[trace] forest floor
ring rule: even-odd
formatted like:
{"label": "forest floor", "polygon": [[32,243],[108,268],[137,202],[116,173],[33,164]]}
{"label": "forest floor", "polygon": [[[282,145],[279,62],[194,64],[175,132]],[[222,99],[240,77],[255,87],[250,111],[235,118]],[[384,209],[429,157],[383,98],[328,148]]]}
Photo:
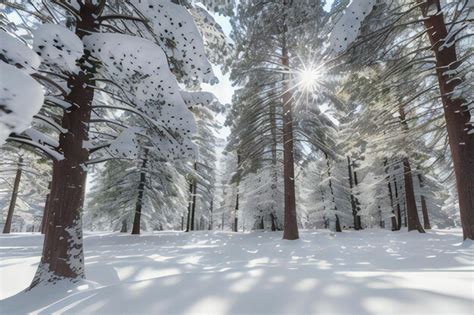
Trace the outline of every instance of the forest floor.
{"label": "forest floor", "polygon": [[140,236],[115,233],[86,233],[84,238],[87,280],[77,284],[65,283],[37,288],[29,292],[22,291],[31,281],[40,258],[43,236],[31,233],[0,235],[0,314],[6,314],[154,314],[417,314],[474,314],[474,246],[472,242],[462,242],[462,233],[459,229],[445,230],[432,230],[425,234],[414,232],[395,232],[375,229],[361,231],[347,231],[337,234],[323,230],[300,232],[301,239],[296,241],[281,241],[281,232],[263,232],[241,233],[201,231],[192,233],[174,232],[146,233]]}

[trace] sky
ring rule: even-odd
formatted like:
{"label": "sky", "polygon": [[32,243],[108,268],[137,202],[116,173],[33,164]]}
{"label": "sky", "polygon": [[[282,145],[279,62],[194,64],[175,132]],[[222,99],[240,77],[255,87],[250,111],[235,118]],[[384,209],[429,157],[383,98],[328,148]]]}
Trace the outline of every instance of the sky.
{"label": "sky", "polygon": [[[201,86],[203,90],[213,93],[219,101],[223,104],[231,104],[232,100],[232,96],[235,90],[235,88],[232,84],[229,78],[229,73],[224,74],[218,65],[213,65],[213,70],[216,76],[219,80],[219,83],[214,85],[206,84],[202,84]],[[211,11],[210,13],[216,21],[222,28],[225,34],[230,41],[230,34],[232,30],[229,17],[218,14],[213,14]],[[222,115],[217,115],[216,119],[221,123],[222,127],[218,134],[219,138],[226,139],[230,132],[229,128],[224,126],[225,116],[221,114]]]}

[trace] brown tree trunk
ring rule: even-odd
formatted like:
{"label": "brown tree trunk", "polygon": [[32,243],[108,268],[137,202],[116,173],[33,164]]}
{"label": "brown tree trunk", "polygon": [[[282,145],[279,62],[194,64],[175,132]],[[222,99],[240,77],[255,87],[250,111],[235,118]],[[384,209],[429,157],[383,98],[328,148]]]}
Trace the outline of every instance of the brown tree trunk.
{"label": "brown tree trunk", "polygon": [[394,231],[399,230],[399,229],[396,216],[395,214],[393,202],[393,194],[390,181],[388,178],[388,186],[389,196],[391,204],[393,216],[391,218],[392,231]]}
{"label": "brown tree trunk", "polygon": [[193,182],[192,202],[191,213],[190,230],[193,231],[195,230],[195,216],[196,204],[197,184],[197,164],[195,161],[194,165],[194,169],[196,172]]}
{"label": "brown tree trunk", "polygon": [[19,186],[21,180],[23,159],[22,157],[19,157],[17,168],[12,194],[6,219],[3,231],[3,234],[9,234],[11,229],[11,225],[12,221],[17,198],[18,194]]}
{"label": "brown tree trunk", "polygon": [[48,221],[49,205],[50,198],[51,184],[51,180],[48,184],[48,193],[46,196],[45,205],[43,210],[43,214],[41,226],[41,232],[42,234],[46,234],[46,232],[48,225],[49,219]]}
{"label": "brown tree trunk", "polygon": [[[358,178],[357,173],[354,168],[355,168],[355,166],[353,162],[352,164],[353,168],[354,182],[354,186],[358,186]],[[359,229],[363,229],[361,221],[361,216],[357,215],[356,221],[359,228]],[[355,200],[357,214],[361,209],[360,208],[360,203],[357,197],[355,197]]]}
{"label": "brown tree trunk", "polygon": [[335,215],[336,220],[335,222],[335,226],[336,232],[342,232],[342,230],[339,217],[338,215]]}
{"label": "brown tree trunk", "polygon": [[407,217],[408,231],[417,230],[421,233],[425,232],[422,227],[419,219],[418,212],[416,205],[416,201],[414,192],[414,188],[411,167],[409,161],[406,156],[403,160],[405,191]]}
{"label": "brown tree trunk", "polygon": [[236,197],[236,201],[234,211],[234,221],[232,224],[232,230],[235,232],[239,231],[238,230],[238,219],[239,203],[239,199],[240,179],[240,175],[241,169],[240,171],[241,160],[241,156],[238,152],[237,154],[237,169],[238,177],[236,185],[237,185]]}
{"label": "brown tree trunk", "polygon": [[212,230],[213,228],[213,211],[214,206],[213,206],[214,204],[213,199],[211,199],[210,204],[210,220],[208,230]]}
{"label": "brown tree trunk", "polygon": [[141,215],[143,204],[143,199],[146,183],[146,176],[147,170],[146,170],[148,158],[148,149],[145,149],[144,156],[140,170],[140,179],[138,187],[138,193],[137,200],[135,208],[134,220],[131,234],[135,235],[140,234],[141,226]]}
{"label": "brown tree trunk", "polygon": [[271,225],[271,229],[272,231],[276,231],[277,229],[277,221],[275,216],[272,212],[270,215],[271,215],[271,220],[272,224]]}
{"label": "brown tree trunk", "polygon": [[397,230],[400,230],[402,225],[401,218],[401,209],[399,197],[397,181],[396,182],[396,178],[394,178],[395,197],[397,202],[396,212],[397,224]]}
{"label": "brown tree trunk", "polygon": [[[333,210],[337,211],[337,207],[335,202],[335,198],[332,181],[331,176],[331,168],[328,156],[325,152],[325,156],[327,164],[327,172],[329,180],[329,183],[328,183],[331,195],[331,199],[333,204],[334,204],[334,208]],[[335,226],[336,232],[342,232],[341,226],[340,223],[339,217],[336,213],[335,218],[336,218],[336,222]]]}
{"label": "brown tree trunk", "polygon": [[[408,227],[408,231],[417,230],[421,233],[425,232],[422,227],[419,219],[415,196],[414,192],[413,177],[410,164],[408,157],[404,157],[402,161],[403,166],[405,189],[405,197],[406,203],[405,222]],[[409,128],[406,120],[406,116],[404,106],[399,106],[399,116],[402,127],[405,133],[408,133]]]}
{"label": "brown tree trunk", "polygon": [[[71,110],[64,113],[62,120],[62,127],[68,131],[59,136],[59,150],[64,154],[64,160],[53,161],[53,173],[51,187],[48,219],[41,261],[30,288],[34,287],[42,282],[54,282],[61,279],[79,279],[84,278],[84,265],[82,239],[82,227],[81,216],[84,198],[87,173],[85,164],[89,156],[88,150],[84,148],[83,143],[88,140],[88,129],[94,92],[92,87],[95,83],[93,79],[96,68],[89,66],[94,64],[89,55],[85,53],[81,61],[82,66],[78,74],[70,76],[67,83],[70,91],[65,100],[73,105]],[[99,31],[98,17],[100,13],[101,3],[86,1],[80,8],[80,18],[77,19],[76,34],[81,40],[85,35]]]}
{"label": "brown tree trunk", "polygon": [[192,181],[189,185],[189,198],[188,207],[186,224],[186,228],[185,232],[189,232],[190,230],[191,216],[192,200],[193,188],[193,184]]}
{"label": "brown tree trunk", "polygon": [[390,180],[390,176],[388,170],[388,161],[386,158],[384,162],[386,176],[388,191],[390,202],[390,204],[392,211],[393,216],[391,218],[391,230],[394,231],[398,230],[398,226],[396,217],[395,215],[393,197],[393,193],[391,184]]}
{"label": "brown tree trunk", "polygon": [[421,196],[421,201],[422,211],[423,217],[424,229],[431,229],[431,225],[430,224],[428,210],[426,202],[425,196]]}
{"label": "brown tree trunk", "polygon": [[[294,171],[294,156],[293,133],[292,102],[292,95],[289,78],[285,77],[283,84],[283,88],[284,92],[283,97],[283,138],[284,160],[284,183],[285,199],[284,222],[284,228],[283,239],[290,240],[294,240],[299,238],[297,222],[296,206],[295,187],[294,182],[295,178]],[[281,61],[285,71],[289,71],[289,57],[288,50],[286,46],[286,39],[283,40]]]}
{"label": "brown tree trunk", "polygon": [[238,231],[238,220],[239,202],[239,192],[237,191],[236,197],[236,201],[235,205],[234,214],[233,231],[236,232]]}
{"label": "brown tree trunk", "polygon": [[[421,204],[423,217],[423,221],[424,229],[431,229],[431,227],[429,219],[429,215],[425,197],[422,193],[421,196]],[[418,174],[419,184],[420,184],[420,188],[423,188],[424,187],[423,180],[423,176],[420,174]]]}
{"label": "brown tree trunk", "polygon": [[127,233],[128,230],[127,221],[125,218],[124,220],[122,220],[121,224],[121,228],[120,232],[123,233]]}
{"label": "brown tree trunk", "polygon": [[453,163],[459,200],[460,213],[464,239],[468,238],[474,240],[474,136],[468,134],[470,115],[468,111],[462,105],[465,100],[459,99],[453,99],[450,97],[453,91],[461,82],[458,76],[456,79],[453,75],[447,74],[447,72],[456,68],[459,64],[457,58],[454,37],[449,39],[450,43],[441,49],[441,45],[445,44],[448,33],[442,12],[439,0],[419,1],[425,27],[436,59],[436,70],[442,101],[447,130]]}
{"label": "brown tree trunk", "polygon": [[398,230],[402,229],[401,228],[402,222],[401,212],[401,208],[400,204],[397,204],[397,211],[396,215],[397,215],[398,226]]}
{"label": "brown tree trunk", "polygon": [[348,167],[348,177],[350,188],[351,205],[354,223],[354,228],[355,230],[359,230],[361,229],[360,224],[360,219],[358,215],[356,199],[353,193],[353,189],[354,185],[353,186],[352,166],[351,159],[348,155],[347,157]]}
{"label": "brown tree trunk", "polygon": [[[272,178],[273,182],[271,187],[272,189],[272,196],[276,202],[277,199],[278,191],[277,192],[278,184],[278,168],[277,149],[278,145],[277,134],[277,128],[276,107],[273,101],[270,105],[271,136],[272,138],[271,149],[273,173],[273,177]],[[272,203],[271,216],[272,222],[271,227],[272,231],[280,230],[281,229],[276,222],[276,214],[275,203]]]}

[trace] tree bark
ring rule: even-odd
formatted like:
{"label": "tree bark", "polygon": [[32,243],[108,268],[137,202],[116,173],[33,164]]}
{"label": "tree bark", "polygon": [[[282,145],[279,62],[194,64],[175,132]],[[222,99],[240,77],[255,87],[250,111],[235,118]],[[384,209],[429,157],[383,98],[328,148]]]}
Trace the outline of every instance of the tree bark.
{"label": "tree bark", "polygon": [[[277,200],[278,190],[277,192],[278,184],[278,170],[277,149],[278,145],[277,134],[276,108],[276,107],[273,101],[270,105],[271,134],[272,140],[271,149],[273,173],[273,177],[272,178],[273,182],[271,187],[272,189],[272,195],[275,201]],[[270,212],[272,222],[271,225],[271,230],[274,231],[281,229],[276,221],[277,216],[276,215],[275,203],[272,203],[271,214]]]}
{"label": "tree bark", "polygon": [[237,232],[238,230],[238,218],[239,204],[239,200],[240,176],[241,154],[237,153],[237,171],[238,175],[237,184],[236,199],[234,211],[234,221],[232,224],[232,228],[234,232]]}
{"label": "tree bark", "polygon": [[421,198],[421,202],[423,218],[424,229],[431,229],[431,225],[430,224],[428,210],[426,202],[425,196],[422,195]]}
{"label": "tree bark", "polygon": [[390,201],[390,205],[392,209],[392,213],[393,215],[391,218],[391,230],[394,231],[398,230],[398,226],[396,217],[395,215],[393,197],[393,193],[391,184],[390,180],[390,176],[388,170],[388,161],[386,158],[384,162],[385,169],[385,173],[387,174],[386,178],[388,190],[389,197]]}
{"label": "tree bark", "polygon": [[336,216],[335,226],[336,232],[342,232],[342,230],[339,217],[336,213],[335,218]]}
{"label": "tree bark", "polygon": [[195,216],[196,204],[197,184],[197,164],[195,161],[194,166],[194,170],[196,171],[195,176],[193,182],[192,204],[191,211],[191,218],[190,227],[191,231],[194,231],[195,229]]}
{"label": "tree bark", "polygon": [[351,205],[352,209],[354,224],[354,228],[355,230],[359,230],[361,229],[360,224],[360,219],[357,214],[358,213],[356,199],[353,193],[353,186],[352,169],[352,165],[351,160],[349,156],[347,156],[348,168],[348,177],[350,188]]}
{"label": "tree bark", "polygon": [[[354,182],[354,186],[358,186],[358,178],[357,173],[354,166],[355,166],[354,163],[352,164],[353,168]],[[357,197],[355,197],[356,210],[358,213],[361,209],[360,208],[360,203]],[[361,221],[361,218],[358,214],[357,219],[357,223],[359,227],[359,229],[363,229]]]}
{"label": "tree bark", "polygon": [[[422,193],[420,197],[421,199],[421,204],[423,217],[423,221],[424,229],[431,229],[430,221],[429,220],[429,215],[426,200],[425,196]],[[423,188],[424,187],[423,180],[423,176],[420,174],[418,174],[419,184],[420,184],[420,188]]]}
{"label": "tree bark", "polygon": [[272,231],[276,231],[277,229],[278,224],[277,226],[277,224],[275,215],[273,213],[269,214],[271,215],[271,220],[272,224],[271,225],[271,229]]}
{"label": "tree bark", "polygon": [[[469,128],[470,113],[462,105],[465,101],[461,99],[452,99],[451,95],[455,88],[461,83],[461,79],[457,78],[447,72],[456,68],[459,64],[456,53],[455,41],[454,37],[450,38],[447,44],[446,40],[448,33],[442,12],[439,0],[431,0],[423,1],[419,0],[424,23],[436,60],[436,70],[441,96],[454,169],[459,200],[460,213],[463,231],[463,239],[474,239],[474,136],[468,134]],[[448,45],[441,47],[444,44]]]}
{"label": "tree bark", "polygon": [[51,180],[48,184],[48,193],[46,196],[45,205],[43,210],[43,214],[41,226],[41,232],[42,234],[46,234],[46,232],[48,225],[49,219],[48,221],[49,205],[50,198],[51,184]]}
{"label": "tree bark", "polygon": [[416,201],[414,192],[414,188],[411,167],[409,161],[406,156],[403,160],[404,179],[405,185],[405,192],[407,217],[408,231],[417,230],[421,233],[425,232],[422,227],[419,219],[418,212],[416,205]]}
{"label": "tree bark", "polygon": [[148,159],[148,149],[145,149],[144,156],[140,170],[140,179],[139,184],[137,190],[138,191],[137,200],[135,207],[134,220],[131,234],[140,234],[141,226],[141,212],[142,212],[144,192],[146,187],[146,180],[147,168],[146,170]]}
{"label": "tree bark", "polygon": [[120,232],[122,233],[126,233],[128,231],[127,220],[125,219],[123,220],[122,220],[121,224],[121,228]]}
{"label": "tree bark", "polygon": [[236,197],[236,201],[235,205],[234,214],[233,231],[236,232],[238,231],[238,220],[239,202],[239,192],[237,191]]}
{"label": "tree bark", "polygon": [[[329,183],[328,183],[331,195],[331,198],[334,205],[334,210],[337,211],[337,207],[335,201],[335,197],[332,183],[331,174],[331,168],[328,156],[325,152],[325,156],[327,164],[327,172],[329,180]],[[335,215],[336,221],[335,227],[336,231],[337,232],[342,232],[342,231],[339,218],[337,214]]]}
{"label": "tree bark", "polygon": [[401,218],[401,209],[399,197],[397,181],[396,182],[396,178],[394,178],[395,197],[397,202],[396,214],[397,220],[397,230],[400,230],[402,225]]}
{"label": "tree bark", "polygon": [[[299,238],[297,222],[296,206],[295,187],[294,182],[295,178],[294,171],[294,156],[293,133],[292,102],[292,91],[287,77],[285,75],[283,82],[283,88],[284,92],[283,97],[283,138],[284,160],[284,183],[285,199],[284,222],[284,228],[283,239],[290,240],[294,240]],[[281,62],[285,71],[289,71],[289,55],[286,43],[286,39],[283,39]]]}
{"label": "tree bark", "polygon": [[[68,131],[59,136],[59,149],[64,155],[64,160],[53,161],[53,173],[51,187],[48,219],[41,261],[30,288],[34,287],[43,281],[52,282],[62,279],[84,279],[84,265],[82,239],[82,226],[81,217],[84,200],[87,173],[85,164],[89,157],[89,152],[82,144],[88,140],[88,133],[92,102],[94,95],[94,85],[95,63],[86,51],[81,60],[81,69],[78,74],[71,75],[66,83],[70,91],[65,100],[73,105],[71,110],[64,113],[62,120],[62,127]],[[99,30],[98,18],[100,14],[101,3],[87,1],[80,5],[75,34],[80,38]]]}
{"label": "tree bark", "polygon": [[211,199],[210,204],[210,219],[209,226],[208,230],[212,230],[213,228],[213,206],[214,202],[213,199]]}
{"label": "tree bark", "polygon": [[13,216],[17,198],[18,194],[19,186],[21,180],[23,159],[22,157],[19,157],[15,179],[10,202],[8,212],[3,231],[3,234],[8,234],[10,233]]}
{"label": "tree bark", "polygon": [[[413,179],[413,175],[411,169],[410,162],[408,157],[404,157],[402,161],[403,166],[405,189],[406,210],[405,213],[405,222],[408,227],[408,231],[417,230],[421,233],[425,232],[422,227],[419,218],[416,202],[414,190]],[[403,131],[408,134],[409,129],[408,124],[406,120],[406,116],[404,106],[400,105],[399,108],[399,116]]]}
{"label": "tree bark", "polygon": [[393,194],[389,177],[387,185],[388,185],[389,196],[391,204],[393,216],[391,218],[392,231],[394,231],[399,230],[399,229],[395,213],[394,209],[393,200]]}
{"label": "tree bark", "polygon": [[186,228],[185,232],[189,232],[190,230],[191,215],[192,201],[193,187],[193,183],[191,182],[189,186],[189,197],[188,208],[186,224]]}

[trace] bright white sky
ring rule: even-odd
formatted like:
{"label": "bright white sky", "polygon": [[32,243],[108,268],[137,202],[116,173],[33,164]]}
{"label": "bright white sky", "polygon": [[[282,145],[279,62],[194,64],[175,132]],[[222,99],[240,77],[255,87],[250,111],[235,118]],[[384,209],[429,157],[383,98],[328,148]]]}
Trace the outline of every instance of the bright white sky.
{"label": "bright white sky", "polygon": [[[223,74],[218,66],[213,66],[214,73],[219,80],[219,83],[215,85],[203,84],[202,85],[203,90],[213,93],[222,104],[230,104],[232,101],[232,96],[235,89],[232,85],[229,79],[229,73]],[[222,28],[226,36],[230,39],[230,35],[232,28],[229,21],[229,18],[218,14],[213,14],[211,13],[216,21]],[[218,135],[221,138],[226,139],[230,132],[229,128],[223,126]],[[219,115],[216,117],[222,126],[225,120],[225,115]]]}

